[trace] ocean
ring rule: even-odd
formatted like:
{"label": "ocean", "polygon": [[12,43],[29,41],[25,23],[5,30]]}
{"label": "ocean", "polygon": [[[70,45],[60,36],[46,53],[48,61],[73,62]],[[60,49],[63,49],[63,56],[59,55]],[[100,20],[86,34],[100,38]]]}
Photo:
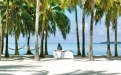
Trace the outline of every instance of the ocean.
{"label": "ocean", "polygon": [[[107,44],[93,44],[93,55],[106,55],[107,49]],[[63,50],[72,50],[74,53],[74,55],[77,55],[77,44],[73,43],[61,43]],[[48,51],[49,55],[52,55],[54,50],[58,49],[57,48],[58,43],[57,45],[57,43],[49,43],[48,46]],[[19,50],[19,54],[26,54],[27,50],[25,49],[27,49],[27,45],[25,43],[22,43],[18,44],[18,47],[21,48],[23,48]],[[34,48],[35,50],[35,44],[33,43],[30,44],[30,50],[31,48],[33,55],[35,53]],[[89,44],[85,44],[85,52],[86,56],[89,51]],[[110,45],[111,53],[114,57],[114,44],[112,44]],[[118,47],[118,54],[120,57],[121,53],[121,44],[118,44],[117,49]],[[15,49],[15,44],[13,43],[9,44],[8,43],[8,47],[14,49]],[[15,54],[15,51],[10,49],[9,50],[9,54]],[[82,45],[80,45],[80,50],[82,54]],[[4,54],[5,52],[5,46],[4,48]],[[40,48],[40,45],[39,46]]]}

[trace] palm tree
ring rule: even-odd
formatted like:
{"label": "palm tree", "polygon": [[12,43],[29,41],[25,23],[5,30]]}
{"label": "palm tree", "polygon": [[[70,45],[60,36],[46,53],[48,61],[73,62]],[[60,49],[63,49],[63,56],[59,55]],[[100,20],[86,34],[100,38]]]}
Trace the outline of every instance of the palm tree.
{"label": "palm tree", "polygon": [[74,8],[75,14],[76,26],[76,31],[77,43],[77,55],[81,55],[80,49],[80,45],[79,34],[78,27],[78,23],[77,10],[77,5],[79,2],[79,0],[74,1],[74,0],[69,1],[71,2],[70,8],[71,6],[73,10]]}
{"label": "palm tree", "polygon": [[79,34],[78,29],[78,25],[77,12],[77,7],[75,7],[75,13],[76,25],[76,29],[77,41],[77,49],[78,47],[77,52],[78,50],[77,55],[81,55],[80,49],[80,45]]}
{"label": "palm tree", "polygon": [[40,51],[40,57],[44,57],[43,49],[43,45],[44,41],[43,43],[44,39],[44,32],[45,28],[44,30],[45,26],[46,15],[46,11],[47,7],[46,8],[48,0],[44,0],[43,4],[44,10],[43,8],[44,11],[43,12],[42,25],[42,30],[41,41],[40,48],[41,46]]}
{"label": "palm tree", "polygon": [[0,20],[2,27],[1,31],[2,30],[1,34],[2,32],[2,36],[1,49],[1,54],[3,54],[4,42],[5,30],[5,21],[3,24],[3,20],[5,20],[5,13],[6,7],[3,3],[3,2],[0,1],[0,9],[1,15],[0,13],[1,18],[1,22]]}
{"label": "palm tree", "polygon": [[35,26],[35,53],[34,60],[36,61],[40,61],[39,53],[38,40],[38,33],[39,21],[40,9],[40,5],[41,3],[40,2],[42,1],[38,0],[34,1],[35,0],[22,0],[30,4],[32,4],[36,5],[36,13]]}
{"label": "palm tree", "polygon": [[117,44],[117,20],[119,12],[118,14],[119,11],[120,3],[118,0],[116,1],[114,0],[113,3],[113,24],[115,32],[115,52],[114,56],[117,57],[118,57]]}
{"label": "palm tree", "polygon": [[90,38],[89,51],[89,60],[92,61],[94,60],[93,53],[93,44],[92,46],[93,42],[93,28],[94,16],[94,4],[95,6],[94,0],[89,1],[91,2],[91,13],[90,26]]}
{"label": "palm tree", "polygon": [[96,10],[95,17],[96,25],[98,21],[99,22],[103,16],[105,12],[106,15],[105,20],[105,24],[107,28],[107,54],[106,52],[107,57],[111,56],[110,45],[110,36],[109,32],[110,24],[112,17],[112,0],[108,1],[102,0],[96,4]]}
{"label": "palm tree", "polygon": [[110,22],[112,17],[110,16],[112,16],[111,11],[113,10],[108,10],[106,16],[106,20],[105,24],[107,28],[107,43],[108,41],[107,46],[107,55],[106,53],[107,57],[111,56],[110,45],[110,32],[109,34]]}
{"label": "palm tree", "polygon": [[[27,7],[26,4],[28,4],[20,0],[15,0],[17,1],[11,1],[10,8],[11,8],[10,15],[10,19],[11,17],[10,21],[9,25],[10,23],[13,28],[14,26],[14,30],[12,30],[10,31],[14,34],[15,38],[15,55],[19,55],[19,53],[18,49],[19,51],[18,46],[18,39],[20,35],[21,32],[23,35],[23,37],[26,32],[26,30],[27,30],[30,29],[29,30],[32,28],[29,28],[31,26],[31,25],[28,26],[28,29],[23,29],[27,26],[23,26],[23,25],[27,25],[27,23],[33,24],[29,22],[28,22],[30,18],[31,20],[31,17],[28,17],[28,15],[29,11],[28,13],[26,8],[23,7]],[[29,19],[26,19],[26,15],[28,18]],[[24,33],[22,32],[25,31]],[[27,33],[26,35],[28,35]]]}
{"label": "palm tree", "polygon": [[85,0],[81,0],[82,4],[82,57],[85,57],[85,13],[84,8]]}
{"label": "palm tree", "polygon": [[[0,48],[2,47],[2,25],[1,21],[2,21],[1,13],[1,9],[0,10]],[[0,49],[0,60],[1,62],[1,54],[2,50]],[[1,3],[0,2],[0,6],[1,8]]]}
{"label": "palm tree", "polygon": [[9,22],[8,24],[9,20],[9,0],[7,0],[6,11],[6,46],[5,53],[5,57],[9,57],[8,46],[8,28],[9,24],[8,26]]}
{"label": "palm tree", "polygon": [[35,44],[35,53],[34,60],[39,61],[40,61],[39,55],[38,44],[38,31],[39,19],[39,14],[40,10],[39,12],[40,6],[40,0],[36,0],[36,14],[35,27],[35,37],[36,35],[35,41],[36,39]]}
{"label": "palm tree", "polygon": [[14,12],[11,12],[15,14],[15,16],[14,29],[15,35],[14,33],[15,39],[15,55],[19,55],[18,46],[18,26],[17,28],[18,24],[17,26],[18,22],[18,12],[19,10],[17,2],[16,2],[12,4],[12,8],[13,6],[12,11]]}
{"label": "palm tree", "polygon": [[32,21],[35,19],[35,6],[32,4],[29,5],[28,3],[25,3],[23,7],[23,9],[26,9],[22,11],[24,12],[22,12],[21,16],[23,23],[24,26],[22,27],[24,28],[22,32],[24,37],[25,35],[27,38],[27,53],[25,54],[32,54],[31,50],[30,49],[30,40],[31,36],[30,38],[31,32],[33,36],[35,31],[34,24],[36,22]]}

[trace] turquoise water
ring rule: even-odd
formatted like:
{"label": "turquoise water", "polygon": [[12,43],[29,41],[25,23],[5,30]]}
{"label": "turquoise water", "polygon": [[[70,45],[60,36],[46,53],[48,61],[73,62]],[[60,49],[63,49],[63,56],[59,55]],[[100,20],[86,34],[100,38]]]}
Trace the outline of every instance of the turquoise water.
{"label": "turquoise water", "polygon": [[[107,44],[93,44],[93,55],[106,55],[107,49]],[[61,44],[63,48],[63,50],[73,50],[75,56],[76,54],[77,56],[77,44],[71,43],[72,44],[68,43],[69,44],[65,43],[61,43]],[[51,43],[49,44],[48,45],[48,51],[49,55],[52,55],[54,50],[57,49],[57,44],[53,44]],[[21,48],[19,51],[19,54],[26,54],[27,50],[25,49],[27,49],[27,45],[22,43],[22,44],[17,45],[19,46],[19,48],[23,46],[24,46],[22,50]],[[89,50],[89,44],[85,44],[85,54],[87,54]],[[114,55],[114,44],[112,44],[110,45],[111,49],[110,47],[112,55]],[[118,44],[118,48],[117,46],[118,50],[118,55],[121,55],[121,44]],[[35,49],[35,44],[33,43],[31,44],[30,45],[30,50],[31,48],[33,51],[31,52],[34,53],[35,51],[32,49]],[[15,44],[9,44],[8,47],[11,48],[15,49]],[[9,54],[15,54],[15,51],[10,49],[9,50]],[[80,50],[82,54],[82,45],[80,45]]]}

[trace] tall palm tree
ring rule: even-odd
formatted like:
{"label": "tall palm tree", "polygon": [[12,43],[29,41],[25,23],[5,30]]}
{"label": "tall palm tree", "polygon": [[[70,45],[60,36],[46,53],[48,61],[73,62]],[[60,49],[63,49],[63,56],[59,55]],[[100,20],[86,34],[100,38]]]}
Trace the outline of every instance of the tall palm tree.
{"label": "tall palm tree", "polygon": [[[1,9],[0,10],[0,48],[2,47],[2,25],[1,21],[2,21],[1,13]],[[0,60],[1,62],[1,54],[2,50],[0,49]],[[0,2],[0,6],[1,8],[1,3]]]}
{"label": "tall palm tree", "polygon": [[[28,16],[28,14],[26,8],[23,7],[25,7],[27,3],[24,2],[20,0],[15,0],[17,1],[13,0],[15,1],[9,1],[11,2],[10,5],[10,10],[11,8],[10,15],[10,19],[11,17],[10,21],[9,25],[10,23],[13,28],[14,26],[14,29],[10,31],[13,33],[13,34],[15,38],[15,55],[19,55],[19,53],[18,49],[19,51],[18,46],[18,40],[21,32],[23,35],[24,35],[25,31],[23,34],[23,30],[24,31],[28,30],[23,28],[27,27],[22,25],[26,25],[27,22],[28,24],[28,20],[27,18],[25,22],[26,15],[27,16]],[[29,18],[31,19],[31,17],[28,17]],[[29,27],[28,29],[30,29]]]}
{"label": "tall palm tree", "polygon": [[97,22],[102,21],[101,20],[105,12],[106,17],[105,18],[105,25],[107,28],[107,54],[106,52],[107,57],[111,56],[110,45],[110,33],[109,33],[111,18],[112,20],[112,0],[107,1],[103,0],[99,1],[101,2],[96,3],[96,7],[95,20],[96,22],[95,22],[97,25]]}
{"label": "tall palm tree", "polygon": [[12,13],[16,14],[15,15],[14,30],[15,34],[14,33],[15,39],[15,55],[19,55],[18,46],[18,26],[17,28],[18,22],[18,12],[19,10],[17,2],[13,3],[12,5],[13,9],[12,7],[13,11]]}
{"label": "tall palm tree", "polygon": [[94,17],[94,4],[95,6],[94,0],[89,1],[91,2],[91,13],[90,26],[90,38],[89,51],[89,60],[92,61],[94,60],[93,53],[93,29]]}
{"label": "tall palm tree", "polygon": [[73,10],[74,8],[75,13],[75,17],[76,25],[76,31],[77,43],[77,55],[81,55],[80,49],[80,45],[79,34],[78,27],[78,23],[77,10],[77,5],[79,2],[79,0],[73,1],[75,0],[71,0],[71,3],[70,8],[71,6]]}
{"label": "tall palm tree", "polygon": [[31,50],[30,49],[30,40],[31,36],[30,38],[31,33],[33,36],[35,31],[34,24],[36,22],[32,21],[35,19],[35,6],[32,4],[29,5],[29,4],[25,2],[24,6],[23,7],[25,10],[24,9],[21,15],[21,16],[23,23],[23,28],[24,28],[22,33],[24,34],[22,35],[27,37],[27,53],[25,54],[32,54]]}
{"label": "tall palm tree", "polygon": [[35,41],[36,39],[35,44],[35,53],[34,60],[39,61],[40,61],[39,55],[38,44],[38,33],[39,21],[39,14],[40,10],[39,12],[40,6],[40,0],[36,0],[36,14],[35,27],[35,37],[36,35]]}
{"label": "tall palm tree", "polygon": [[114,0],[113,3],[113,24],[115,32],[115,52],[114,56],[117,57],[118,57],[117,44],[117,20],[119,12],[120,3],[119,0]]}
{"label": "tall palm tree", "polygon": [[41,46],[40,51],[40,57],[44,57],[43,48],[44,38],[44,34],[45,26],[46,14],[47,4],[48,0],[44,0],[43,4],[44,10],[43,8],[44,11],[43,12],[42,25],[42,30],[41,41],[40,48]]}
{"label": "tall palm tree", "polygon": [[112,16],[111,12],[112,14],[112,10],[108,10],[106,15],[106,19],[105,24],[107,28],[107,43],[108,41],[107,46],[107,55],[106,53],[107,57],[110,57],[111,56],[110,45],[110,34],[109,32],[110,28],[109,30],[110,26],[110,22],[112,17],[110,16]]}
{"label": "tall palm tree", "polygon": [[85,0],[81,0],[82,6],[82,57],[85,57],[85,13],[84,8]]}
{"label": "tall palm tree", "polygon": [[77,52],[78,50],[77,55],[81,55],[80,48],[80,43],[79,36],[78,25],[77,12],[77,7],[75,7],[75,13],[76,25],[76,29],[77,41],[77,49],[78,47]]}
{"label": "tall palm tree", "polygon": [[1,15],[0,13],[1,19],[2,30],[1,28],[2,31],[1,34],[2,32],[2,39],[1,50],[1,54],[3,54],[4,44],[5,31],[5,21],[3,24],[3,20],[5,20],[5,12],[6,8],[5,3],[4,5],[2,1],[0,1],[0,9]]}
{"label": "tall palm tree", "polygon": [[9,57],[8,46],[8,30],[9,22],[8,24],[9,20],[9,0],[7,0],[6,11],[6,46],[5,53],[5,57]]}

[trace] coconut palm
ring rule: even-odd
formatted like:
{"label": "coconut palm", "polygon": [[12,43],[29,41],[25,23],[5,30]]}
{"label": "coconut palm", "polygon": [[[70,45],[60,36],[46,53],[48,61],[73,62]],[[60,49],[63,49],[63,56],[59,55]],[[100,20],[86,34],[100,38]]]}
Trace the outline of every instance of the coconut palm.
{"label": "coconut palm", "polygon": [[39,61],[40,60],[39,56],[39,52],[38,41],[38,34],[39,20],[40,10],[40,6],[41,2],[40,4],[41,1],[39,0],[33,1],[35,0],[22,0],[30,4],[34,4],[36,7],[36,13],[35,26],[35,54],[34,59],[35,61]]}
{"label": "coconut palm", "polygon": [[76,25],[76,29],[77,41],[77,49],[78,47],[77,52],[78,50],[77,55],[81,55],[80,48],[80,43],[79,36],[78,25],[77,12],[77,7],[75,7],[75,13]]}
{"label": "coconut palm", "polygon": [[117,20],[119,12],[120,3],[119,0],[114,0],[113,3],[113,21],[112,22],[114,27],[115,35],[115,52],[114,56],[117,57],[118,57],[117,44]]}
{"label": "coconut palm", "polygon": [[[11,9],[11,12],[10,12],[10,18],[12,18],[12,20],[10,19],[11,20],[10,22],[12,22],[13,24],[12,24],[14,28],[14,31],[13,31],[14,32],[14,36],[15,36],[15,55],[19,55],[19,51],[18,51],[18,28],[20,28],[18,27],[18,11],[19,11],[18,4],[17,2],[12,2],[12,3],[10,3],[10,9]],[[11,5],[12,4],[12,5]]]}
{"label": "coconut palm", "polygon": [[45,26],[45,22],[46,16],[46,12],[48,0],[44,0],[43,4],[44,10],[43,8],[43,13],[42,24],[42,28],[41,41],[40,48],[41,46],[40,51],[40,56],[43,57],[44,56],[43,53],[43,45],[44,41],[43,43],[44,39],[44,32],[45,28],[44,30]]}
{"label": "coconut palm", "polygon": [[2,43],[1,46],[2,44],[1,50],[1,54],[3,54],[4,44],[5,31],[5,16],[6,6],[2,3],[4,2],[0,2],[0,6],[1,16],[1,20],[2,30],[1,28],[2,32]]}
{"label": "coconut palm", "polygon": [[[107,28],[107,54],[106,52],[107,57],[111,56],[110,45],[110,36],[109,32],[110,24],[112,17],[112,0],[107,1],[103,0],[99,1],[101,2],[97,2],[96,7],[95,19],[96,23],[99,21],[100,21],[104,14],[104,12],[106,16],[105,17],[105,25]],[[107,3],[107,4],[106,5],[106,3]]]}
{"label": "coconut palm", "polygon": [[31,34],[34,35],[35,28],[34,27],[34,23],[36,22],[32,21],[36,18],[34,18],[35,16],[35,7],[34,7],[32,3],[32,5],[28,5],[28,3],[24,3],[23,9],[24,9],[21,15],[21,16],[23,23],[24,27],[23,25],[23,32],[22,30],[23,36],[26,36],[27,38],[27,53],[25,54],[32,54],[31,50],[30,49],[30,36]]}
{"label": "coconut palm", "polygon": [[[1,13],[1,9],[0,10],[0,48],[2,47],[2,25],[1,21],[2,21]],[[1,54],[2,50],[0,49],[0,60],[1,62]],[[0,6],[1,8],[1,3],[0,2]]]}
{"label": "coconut palm", "polygon": [[5,52],[5,57],[9,57],[8,46],[8,30],[9,22],[8,24],[9,20],[9,0],[7,0],[8,1],[5,0],[2,1],[5,2],[6,1],[6,47]]}
{"label": "coconut palm", "polygon": [[73,0],[68,1],[72,3],[69,4],[69,8],[70,6],[73,10],[74,8],[75,13],[75,17],[76,25],[76,31],[77,43],[77,55],[81,55],[80,49],[80,45],[79,34],[78,27],[78,23],[77,10],[77,5],[79,2],[79,0],[73,1],[75,0]]}
{"label": "coconut palm", "polygon": [[112,16],[111,18],[112,14],[111,16],[112,11],[110,10],[108,10],[106,16],[106,20],[105,24],[107,28],[107,43],[108,41],[107,46],[107,55],[106,53],[107,57],[111,56],[110,45],[110,36],[109,29],[110,31],[109,27],[110,29],[110,23]]}
{"label": "coconut palm", "polygon": [[[8,23],[12,25],[8,28],[13,27],[15,28],[9,32],[12,32],[12,35],[16,36],[15,37],[15,55],[19,55],[19,53],[18,49],[19,51],[18,46],[18,40],[21,32],[23,35],[23,37],[26,32],[26,30],[31,30],[29,29],[33,30],[30,28],[32,28],[34,27],[28,28],[32,25],[29,25],[27,26],[28,23],[32,24],[34,23],[28,22],[31,20],[28,20],[32,18],[31,17],[27,15],[31,13],[27,12],[27,10],[25,9],[28,9],[23,7],[27,7],[26,4],[28,3],[23,2],[20,0],[15,0],[17,1],[13,0],[15,1],[10,1],[10,10],[11,8],[10,15],[10,19],[11,17],[10,22],[11,23]],[[29,27],[26,29],[24,28]],[[24,34],[23,32],[24,30]],[[28,35],[27,33],[26,35]],[[26,18],[27,17],[29,18]],[[24,25],[26,26],[23,26]]]}
{"label": "coconut palm", "polygon": [[81,0],[82,12],[82,57],[85,57],[85,14],[84,7],[85,9],[84,5],[86,0]]}
{"label": "coconut palm", "polygon": [[35,41],[36,39],[35,44],[35,53],[34,60],[39,61],[40,60],[39,56],[38,43],[38,33],[39,21],[39,14],[40,10],[39,12],[40,6],[40,0],[36,0],[36,14],[35,27],[35,35],[36,37]]}
{"label": "coconut palm", "polygon": [[[94,0],[90,0],[91,8],[91,13],[90,26],[90,37],[89,50],[89,60],[92,61],[94,60],[93,53],[93,44],[92,46],[93,42],[93,29],[94,17],[94,10],[95,2],[94,4],[95,1]],[[87,0],[87,1],[88,1],[89,0]]]}

